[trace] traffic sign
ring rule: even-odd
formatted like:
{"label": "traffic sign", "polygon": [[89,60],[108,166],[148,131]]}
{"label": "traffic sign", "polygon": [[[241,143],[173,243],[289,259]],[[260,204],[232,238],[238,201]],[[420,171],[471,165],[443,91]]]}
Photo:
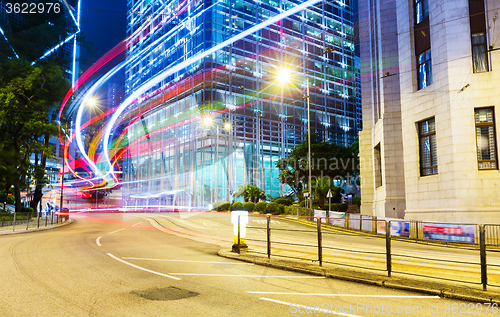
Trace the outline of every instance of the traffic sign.
{"label": "traffic sign", "polygon": [[329,190],[326,197],[328,198],[332,198],[333,197],[331,191],[331,189],[329,189]]}

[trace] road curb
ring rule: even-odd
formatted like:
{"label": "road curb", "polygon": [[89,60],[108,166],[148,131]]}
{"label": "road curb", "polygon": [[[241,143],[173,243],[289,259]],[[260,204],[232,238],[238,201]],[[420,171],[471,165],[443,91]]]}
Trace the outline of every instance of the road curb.
{"label": "road curb", "polygon": [[5,235],[21,234],[34,232],[38,232],[40,231],[53,229],[68,225],[73,223],[75,221],[71,218],[66,221],[60,224],[54,225],[53,226],[40,228],[27,230],[21,231],[1,232],[0,231],[0,236]]}
{"label": "road curb", "polygon": [[326,268],[285,260],[273,260],[266,257],[246,254],[246,253],[237,254],[229,250],[219,250],[218,255],[222,257],[274,268],[301,273],[354,282],[395,289],[422,293],[439,296],[443,298],[447,298],[460,300],[468,302],[485,303],[495,303],[500,304],[500,292],[485,291],[433,282],[425,282],[409,278],[399,278],[383,276],[369,273],[351,270],[334,268]]}

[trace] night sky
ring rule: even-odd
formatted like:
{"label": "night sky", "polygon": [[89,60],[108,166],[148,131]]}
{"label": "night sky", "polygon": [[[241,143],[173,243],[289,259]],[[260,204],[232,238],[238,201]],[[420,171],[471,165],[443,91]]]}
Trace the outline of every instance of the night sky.
{"label": "night sky", "polygon": [[[92,42],[90,48],[92,52],[90,52],[82,45],[81,50],[80,63],[80,67],[83,73],[95,62],[118,43],[126,38],[126,18],[127,4],[126,0],[82,0],[81,5],[81,17],[82,19],[81,28],[87,42]],[[124,53],[108,64],[114,65],[125,58]],[[124,76],[122,73],[118,78],[114,78],[112,82],[118,82],[123,84]],[[103,68],[99,75],[110,69],[110,66]]]}

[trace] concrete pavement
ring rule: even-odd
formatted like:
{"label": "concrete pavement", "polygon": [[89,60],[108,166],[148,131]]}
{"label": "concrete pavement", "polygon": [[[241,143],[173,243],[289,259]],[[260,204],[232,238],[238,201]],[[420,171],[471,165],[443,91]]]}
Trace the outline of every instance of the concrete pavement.
{"label": "concrete pavement", "polygon": [[68,220],[60,219],[59,222],[56,222],[56,217],[53,218],[53,224],[51,217],[40,217],[40,219],[35,218],[31,219],[29,224],[27,226],[26,220],[16,221],[15,226],[11,224],[7,226],[3,226],[3,223],[0,229],[0,235],[6,235],[33,232],[51,229],[67,225],[73,223],[73,219],[69,218]]}

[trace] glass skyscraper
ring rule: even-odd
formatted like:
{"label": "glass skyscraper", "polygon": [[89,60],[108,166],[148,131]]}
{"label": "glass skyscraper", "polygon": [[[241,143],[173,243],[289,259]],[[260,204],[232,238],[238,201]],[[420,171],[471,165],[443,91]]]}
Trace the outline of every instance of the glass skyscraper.
{"label": "glass skyscraper", "polygon": [[[150,89],[150,93],[138,99],[133,111],[128,112],[123,121],[128,123],[126,130],[128,149],[121,162],[123,193],[128,208],[169,206],[206,207],[218,201],[231,201],[237,188],[243,184],[255,184],[272,197],[287,195],[289,190],[278,182],[277,160],[284,157],[307,136],[307,102],[306,87],[309,82],[310,119],[311,129],[324,139],[347,146],[356,139],[361,126],[359,70],[355,64],[354,29],[352,18],[352,0],[323,2],[292,15],[239,40],[172,75]],[[137,35],[129,38],[127,58],[134,60],[126,69],[126,94],[130,95],[157,74],[203,52],[253,26],[293,7],[305,1],[266,0],[174,1],[128,0],[128,33]],[[275,80],[284,68],[290,73],[290,82],[283,84]]]}

